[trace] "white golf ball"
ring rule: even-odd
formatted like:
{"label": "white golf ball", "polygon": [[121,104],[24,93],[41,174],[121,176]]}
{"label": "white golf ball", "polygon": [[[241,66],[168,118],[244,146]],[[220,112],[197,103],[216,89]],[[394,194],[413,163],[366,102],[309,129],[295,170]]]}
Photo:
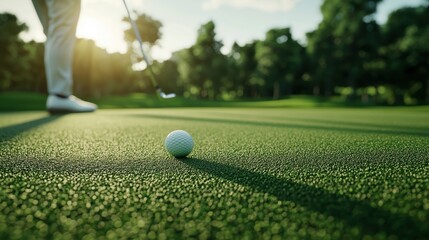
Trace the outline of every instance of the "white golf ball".
{"label": "white golf ball", "polygon": [[194,144],[192,137],[190,134],[183,130],[175,130],[168,134],[168,135],[165,140],[165,147],[168,152],[172,155],[177,158],[183,158],[187,156],[192,151]]}

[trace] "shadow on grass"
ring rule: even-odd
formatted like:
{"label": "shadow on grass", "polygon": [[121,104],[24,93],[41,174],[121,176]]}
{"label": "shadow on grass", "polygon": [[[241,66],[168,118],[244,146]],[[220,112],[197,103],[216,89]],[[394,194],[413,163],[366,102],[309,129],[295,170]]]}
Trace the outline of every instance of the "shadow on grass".
{"label": "shadow on grass", "polygon": [[369,128],[367,127],[374,128],[381,128],[385,131],[398,131],[417,134],[421,134],[421,136],[429,136],[429,127],[425,128],[424,127],[406,126],[406,130],[400,130],[405,128],[403,127],[405,126],[395,125],[387,125],[368,123],[351,122],[347,121],[330,120],[320,119],[316,119],[296,118],[291,118],[291,120],[295,120],[303,122],[314,123],[318,124],[319,123],[323,124],[344,125],[348,127],[360,127]]}
{"label": "shadow on grass", "polygon": [[[380,123],[356,122],[356,118],[350,118],[349,117],[350,121],[346,121],[338,120],[335,118],[329,119],[313,118],[315,117],[307,118],[291,116],[283,117],[277,116],[273,116],[268,119],[275,120],[288,120],[301,122],[305,122],[319,124],[338,125],[342,125],[346,127],[351,127],[355,128],[359,127],[368,128],[380,128],[386,131],[394,130],[395,131],[399,130],[407,132],[413,132],[422,133],[426,132],[427,135],[429,135],[429,126],[425,127],[417,127],[412,125],[407,121],[408,125],[404,126],[405,125],[399,125]],[[232,115],[245,119],[251,119],[253,115],[245,114],[235,113]]]}
{"label": "shadow on grass", "polygon": [[22,133],[38,127],[47,124],[56,120],[63,116],[64,115],[46,115],[46,116],[33,120],[22,123],[12,125],[0,128],[0,143],[8,141]]}
{"label": "shadow on grass", "polygon": [[[361,128],[364,126],[363,124],[359,125],[355,128],[347,127],[320,126],[300,124],[286,123],[262,122],[249,121],[232,119],[212,118],[183,117],[183,116],[160,115],[150,114],[135,114],[134,116],[147,118],[162,119],[174,120],[191,121],[200,122],[221,123],[232,124],[247,125],[265,127],[272,127],[293,128],[313,130],[320,130],[342,132],[362,133],[369,134],[376,134],[399,135],[405,135],[414,136],[425,137],[429,136],[429,131],[412,131],[397,129],[396,130],[390,129],[375,129]],[[371,128],[371,125],[367,126]]]}
{"label": "shadow on grass", "polygon": [[195,158],[188,158],[180,161],[184,164],[214,176],[220,178],[245,186],[249,187],[257,191],[271,195],[282,201],[290,201],[304,207],[309,210],[317,212],[326,216],[331,216],[338,220],[344,222],[347,226],[360,228],[362,235],[370,234],[372,235],[377,234],[394,235],[400,239],[422,239],[428,236],[429,232],[425,223],[403,214],[393,213],[383,209],[371,206],[369,203],[353,199],[346,196],[337,194],[315,187],[294,182],[293,181],[259,173],[228,165]]}

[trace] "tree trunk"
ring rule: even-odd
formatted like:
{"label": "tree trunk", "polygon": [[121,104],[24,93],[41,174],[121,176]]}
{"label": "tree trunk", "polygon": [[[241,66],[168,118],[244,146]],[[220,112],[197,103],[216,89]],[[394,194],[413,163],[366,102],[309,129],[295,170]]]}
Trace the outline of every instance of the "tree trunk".
{"label": "tree trunk", "polygon": [[325,79],[325,89],[324,93],[325,97],[330,97],[332,94],[332,81],[330,76],[329,78]]}
{"label": "tree trunk", "polygon": [[429,104],[429,77],[426,81],[426,98],[425,101],[426,99],[426,104]]}
{"label": "tree trunk", "polygon": [[328,70],[327,74],[323,77],[325,77],[324,82],[324,96],[326,97],[330,97],[332,94],[332,83],[333,75],[332,70]]}
{"label": "tree trunk", "polygon": [[279,99],[280,91],[280,83],[277,79],[275,82],[274,80],[273,87],[273,99]]}
{"label": "tree trunk", "polygon": [[252,86],[252,97],[254,98],[258,98],[259,96],[258,91],[256,86]]}
{"label": "tree trunk", "polygon": [[404,105],[404,97],[401,90],[397,88],[394,91],[394,96],[395,100],[394,104],[397,105]]}
{"label": "tree trunk", "polygon": [[314,85],[313,88],[313,95],[316,96],[320,96],[320,89],[319,85]]}
{"label": "tree trunk", "polygon": [[286,80],[286,96],[288,97],[292,95],[293,93],[293,83],[291,82],[287,82]]}
{"label": "tree trunk", "polygon": [[374,85],[375,89],[375,93],[373,101],[374,104],[378,104],[379,98],[378,84],[376,84]]}
{"label": "tree trunk", "polygon": [[348,85],[351,89],[351,94],[346,98],[350,101],[352,101],[356,100],[356,96],[355,81],[354,77],[350,76],[349,75],[348,84]]}
{"label": "tree trunk", "polygon": [[361,101],[366,104],[370,103],[369,102],[369,96],[367,92],[364,92],[361,97]]}

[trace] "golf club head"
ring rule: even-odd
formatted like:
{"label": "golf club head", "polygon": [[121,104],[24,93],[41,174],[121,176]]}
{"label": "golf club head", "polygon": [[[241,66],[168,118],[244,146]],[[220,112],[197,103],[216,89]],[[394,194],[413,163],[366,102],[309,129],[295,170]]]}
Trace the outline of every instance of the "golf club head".
{"label": "golf club head", "polygon": [[158,96],[159,96],[163,99],[170,99],[176,97],[176,94],[172,93],[165,94],[165,93],[160,90],[162,89],[157,89]]}

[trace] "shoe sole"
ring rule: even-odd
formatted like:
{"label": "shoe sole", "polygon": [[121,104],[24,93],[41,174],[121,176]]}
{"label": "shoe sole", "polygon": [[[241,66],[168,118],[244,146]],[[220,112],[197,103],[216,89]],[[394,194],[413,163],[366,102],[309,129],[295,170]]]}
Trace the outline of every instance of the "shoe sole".
{"label": "shoe sole", "polygon": [[77,113],[86,113],[93,112],[96,110],[80,111],[75,111],[64,109],[47,109],[47,111],[51,114],[55,115],[56,114],[60,114]]}

